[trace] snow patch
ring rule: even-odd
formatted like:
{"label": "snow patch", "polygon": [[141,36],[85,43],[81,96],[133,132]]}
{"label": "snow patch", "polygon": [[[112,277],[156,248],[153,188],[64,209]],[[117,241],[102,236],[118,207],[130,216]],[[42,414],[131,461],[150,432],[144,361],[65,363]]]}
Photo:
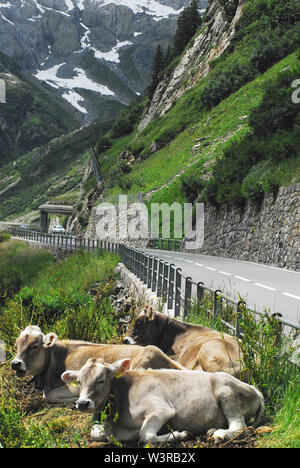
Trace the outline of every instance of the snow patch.
{"label": "snow patch", "polygon": [[118,63],[120,62],[118,49],[119,50],[121,48],[133,44],[129,41],[122,41],[124,42],[117,41],[117,45],[112,49],[108,52],[102,52],[91,47],[91,48],[94,52],[96,58],[99,59],[103,59],[107,61]]}
{"label": "snow patch", "polygon": [[83,89],[93,91],[105,96],[114,96],[115,94],[107,87],[94,82],[88,77],[83,69],[79,68],[74,69],[75,76],[71,78],[62,78],[57,76],[58,71],[67,63],[62,63],[45,70],[38,70],[34,76],[38,79],[45,82],[56,89],[64,89],[65,91],[63,97],[71,103],[78,110],[83,113],[87,113],[87,111],[80,103],[86,100],[78,93],[74,89]]}

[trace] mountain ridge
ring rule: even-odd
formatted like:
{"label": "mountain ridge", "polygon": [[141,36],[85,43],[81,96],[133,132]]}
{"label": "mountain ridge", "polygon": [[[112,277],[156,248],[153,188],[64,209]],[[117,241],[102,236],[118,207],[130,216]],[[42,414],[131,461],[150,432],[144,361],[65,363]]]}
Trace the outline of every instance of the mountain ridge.
{"label": "mountain ridge", "polygon": [[[16,60],[22,68],[54,88],[72,105],[83,122],[88,123],[94,120],[105,120],[115,117],[119,111],[142,93],[148,85],[151,76],[153,55],[158,42],[166,49],[175,32],[177,17],[182,8],[188,4],[190,0],[150,0],[146,2],[138,0],[15,0],[0,4],[0,42],[5,53]],[[207,5],[207,0],[201,0],[199,4],[203,11]],[[111,114],[107,111],[101,112],[102,106],[111,110]],[[102,77],[109,74],[109,80]]]}

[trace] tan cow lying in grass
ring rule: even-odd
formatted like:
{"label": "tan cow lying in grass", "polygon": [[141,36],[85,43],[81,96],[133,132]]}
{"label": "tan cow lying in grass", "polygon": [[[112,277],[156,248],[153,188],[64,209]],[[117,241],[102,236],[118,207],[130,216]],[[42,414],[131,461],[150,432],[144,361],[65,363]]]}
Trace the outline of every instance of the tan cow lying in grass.
{"label": "tan cow lying in grass", "polygon": [[77,399],[79,390],[78,387],[70,386],[63,384],[61,380],[61,374],[67,369],[80,369],[86,362],[90,358],[102,358],[106,362],[111,363],[128,356],[132,359],[132,368],[164,368],[183,369],[181,365],[173,361],[157,348],[153,346],[147,347],[134,346],[131,350],[125,345],[95,344],[78,341],[58,340],[57,334],[51,333],[44,335],[39,327],[35,326],[29,326],[21,333],[16,342],[17,354],[11,364],[12,368],[18,377],[22,377],[30,375],[35,377],[48,402],[55,404],[64,404],[73,402]]}
{"label": "tan cow lying in grass", "polygon": [[[67,384],[76,378],[80,386],[80,395],[76,405],[79,410],[98,413],[104,409],[110,397],[112,398],[112,410],[104,426],[94,426],[91,435],[94,440],[103,441],[113,436],[116,440],[127,441],[139,439],[144,443],[161,443],[172,439],[183,440],[187,439],[190,433],[197,435],[206,433],[214,427],[212,437],[217,444],[226,440],[245,428],[253,417],[253,427],[258,423],[264,410],[264,400],[262,394],[254,387],[240,381],[226,372],[209,373],[200,371],[148,370],[140,371],[136,370],[124,372],[130,367],[130,359],[123,359],[109,365],[98,359],[89,359],[80,371],[65,371],[61,379]],[[163,435],[156,435],[166,424],[173,431]]]}
{"label": "tan cow lying in grass", "polygon": [[240,361],[241,357],[237,340],[228,334],[219,332],[199,325],[194,325],[181,322],[156,311],[155,312],[152,306],[145,308],[136,319],[134,327],[129,336],[125,338],[124,343],[132,345],[154,345],[161,349],[162,351],[188,369],[195,370],[203,370],[209,372],[214,372],[221,371],[226,372],[239,378],[241,376]]}

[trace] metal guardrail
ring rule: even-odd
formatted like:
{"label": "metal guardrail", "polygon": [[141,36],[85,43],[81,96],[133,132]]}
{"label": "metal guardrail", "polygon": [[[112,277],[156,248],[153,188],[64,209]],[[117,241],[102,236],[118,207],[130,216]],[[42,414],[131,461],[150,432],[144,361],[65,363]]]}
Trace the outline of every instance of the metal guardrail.
{"label": "metal guardrail", "polygon": [[114,243],[106,241],[87,239],[80,237],[70,236],[63,234],[50,234],[23,229],[17,228],[10,228],[6,230],[12,234],[12,236],[20,238],[25,240],[62,248],[70,250],[79,250],[81,249],[94,252],[104,250],[108,252],[118,254],[119,252],[119,244]]}
{"label": "metal guardrail", "polygon": [[148,243],[148,248],[151,249],[157,249],[171,251],[180,251],[182,246],[183,240],[175,239],[150,239]]}
{"label": "metal guardrail", "polygon": [[[119,253],[125,266],[131,271],[153,292],[167,304],[168,309],[173,310],[175,317],[185,318],[195,302],[199,305],[204,301],[206,297],[210,297],[212,306],[207,312],[211,314],[214,318],[219,318],[222,324],[228,328],[235,336],[242,337],[241,317],[245,309],[250,310],[242,299],[238,303],[226,296],[219,290],[214,290],[205,286],[203,282],[195,282],[192,278],[184,276],[181,269],[157,257],[121,244],[119,247]],[[277,317],[279,323],[295,329],[300,330],[300,324],[292,322],[281,317],[280,314],[273,314]],[[262,312],[251,310],[255,315],[264,316]]]}
{"label": "metal guardrail", "polygon": [[[195,301],[199,306],[209,296],[212,307],[207,312],[216,318],[236,336],[241,337],[243,333],[240,319],[245,309],[250,310],[243,300],[236,302],[226,296],[219,290],[214,290],[205,286],[203,282],[195,282],[192,278],[184,276],[181,269],[155,256],[122,244],[105,241],[72,237],[73,236],[46,234],[11,227],[10,232],[14,236],[27,240],[72,250],[103,251],[119,254],[124,265],[167,305],[168,309],[174,311],[175,317],[185,318],[189,312]],[[278,314],[274,314],[280,324],[287,326],[296,330],[300,330],[300,325],[285,319]],[[256,315],[265,316],[262,312],[251,310]]]}

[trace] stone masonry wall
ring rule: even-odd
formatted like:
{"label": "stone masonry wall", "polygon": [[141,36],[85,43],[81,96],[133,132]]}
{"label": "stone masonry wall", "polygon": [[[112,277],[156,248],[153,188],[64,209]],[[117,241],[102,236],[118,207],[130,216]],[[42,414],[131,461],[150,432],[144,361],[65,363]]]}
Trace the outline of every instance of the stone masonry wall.
{"label": "stone masonry wall", "polygon": [[300,183],[289,187],[282,187],[275,198],[271,195],[267,195],[259,207],[248,202],[244,210],[223,208],[219,210],[210,206],[205,206],[205,242],[199,253],[268,264],[278,267],[300,271]]}

